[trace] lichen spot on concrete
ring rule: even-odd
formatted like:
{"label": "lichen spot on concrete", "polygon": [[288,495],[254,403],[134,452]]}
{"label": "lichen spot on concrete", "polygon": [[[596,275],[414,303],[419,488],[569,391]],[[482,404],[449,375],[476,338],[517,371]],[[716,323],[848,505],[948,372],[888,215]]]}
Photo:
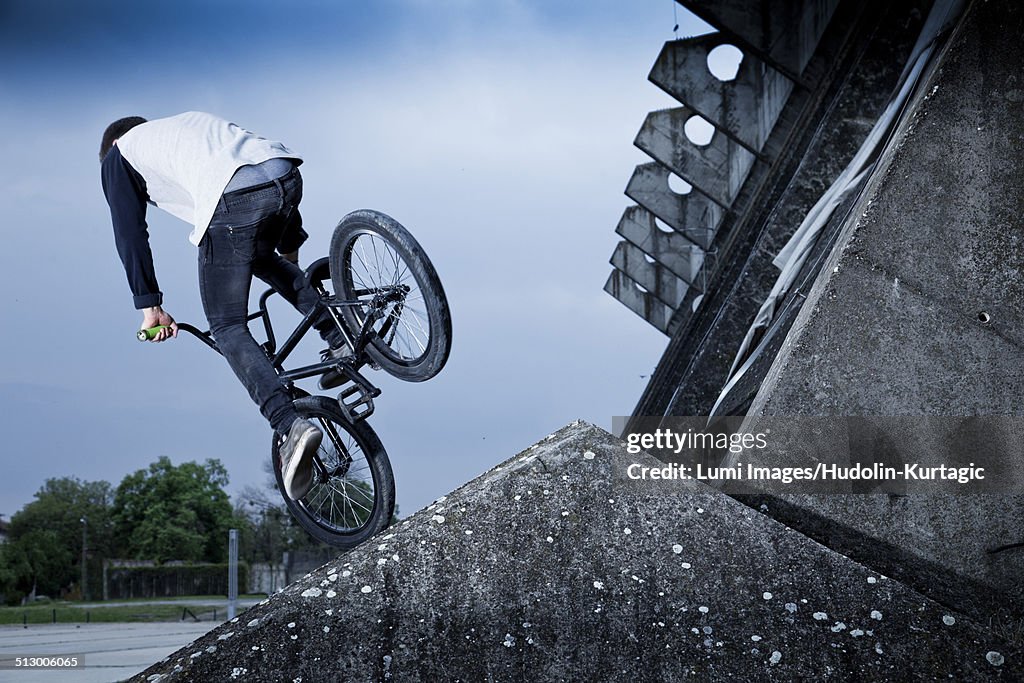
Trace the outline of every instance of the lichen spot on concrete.
{"label": "lichen spot on concrete", "polygon": [[772,599],[774,595],[770,592],[765,591],[762,595],[763,599],[767,601]]}
{"label": "lichen spot on concrete", "polygon": [[553,537],[549,535],[549,536],[546,537],[546,542],[551,543],[553,543]]}
{"label": "lichen spot on concrete", "polygon": [[827,613],[823,612],[816,612],[812,615],[815,620],[822,621],[829,619]]}
{"label": "lichen spot on concrete", "polygon": [[351,571],[347,570],[346,570],[341,573],[342,578],[347,578],[351,575]]}
{"label": "lichen spot on concrete", "polygon": [[1005,658],[1002,654],[996,651],[989,651],[986,655],[986,659],[991,665],[996,666],[1000,666],[1005,662]]}
{"label": "lichen spot on concrete", "polygon": [[775,650],[772,654],[769,660],[770,665],[774,666],[779,664],[782,659],[782,652]]}
{"label": "lichen spot on concrete", "polygon": [[319,597],[322,593],[321,589],[314,587],[307,589],[301,593],[301,597],[312,598]]}
{"label": "lichen spot on concrete", "polygon": [[792,613],[796,613],[798,608],[796,604],[794,603],[786,603],[785,608],[788,612]]}
{"label": "lichen spot on concrete", "polygon": [[846,629],[847,627],[845,623],[838,620],[830,629],[834,632],[840,632]]}
{"label": "lichen spot on concrete", "polygon": [[877,583],[877,579],[873,576],[869,576],[868,578],[867,576],[867,581],[869,584],[873,584]]}
{"label": "lichen spot on concrete", "polygon": [[249,622],[248,622],[247,626],[251,628],[257,626],[259,622],[259,618],[255,619],[254,619]]}
{"label": "lichen spot on concrete", "polygon": [[595,588],[599,590],[603,590],[604,589],[604,585],[602,581],[597,580],[593,582],[594,589]]}
{"label": "lichen spot on concrete", "polygon": [[333,590],[329,590],[326,594],[327,599],[328,598],[333,598],[338,594]]}
{"label": "lichen spot on concrete", "polygon": [[287,628],[291,629],[294,628],[295,628],[296,624],[295,622],[291,622],[287,624]]}
{"label": "lichen spot on concrete", "polygon": [[596,456],[596,454],[592,451],[588,450],[586,451],[585,451],[583,455],[584,459],[589,460],[593,460]]}
{"label": "lichen spot on concrete", "polygon": [[883,617],[882,613],[876,610],[872,610],[870,614],[871,619],[879,620],[879,621],[883,619]]}
{"label": "lichen spot on concrete", "polygon": [[703,614],[708,614],[710,609],[706,606],[703,605],[699,606],[698,611]]}
{"label": "lichen spot on concrete", "polygon": [[330,582],[334,582],[338,579],[338,575],[336,574],[331,574],[327,577]]}
{"label": "lichen spot on concrete", "polygon": [[953,626],[956,622],[955,618],[950,615],[943,615],[942,620],[943,624],[947,626]]}
{"label": "lichen spot on concrete", "polygon": [[238,667],[233,667],[231,677],[233,678],[237,678],[244,675],[248,672],[246,668]]}
{"label": "lichen spot on concrete", "polygon": [[515,645],[515,641],[514,637],[510,634],[506,633],[505,638],[503,644],[506,647],[512,647]]}
{"label": "lichen spot on concrete", "polygon": [[672,547],[673,552],[676,554],[681,554],[683,550],[683,549],[682,545],[678,544],[674,544]]}
{"label": "lichen spot on concrete", "polygon": [[623,529],[623,534],[628,535],[632,534],[632,530],[628,527],[627,527]]}
{"label": "lichen spot on concrete", "polygon": [[444,515],[436,514],[431,517],[431,521],[435,522],[439,524],[444,523],[445,519]]}
{"label": "lichen spot on concrete", "polygon": [[373,591],[370,585],[365,585],[360,589],[362,593],[367,594]]}
{"label": "lichen spot on concrete", "polygon": [[864,635],[864,631],[860,629],[853,629],[850,633],[851,636],[855,638],[860,637]]}
{"label": "lichen spot on concrete", "polygon": [[680,564],[682,568],[688,570],[692,568],[692,564],[688,562],[684,562]]}

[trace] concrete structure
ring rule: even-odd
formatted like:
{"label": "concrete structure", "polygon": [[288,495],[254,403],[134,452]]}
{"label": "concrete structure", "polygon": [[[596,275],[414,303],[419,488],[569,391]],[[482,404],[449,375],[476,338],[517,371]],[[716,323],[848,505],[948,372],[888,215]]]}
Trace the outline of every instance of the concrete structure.
{"label": "concrete structure", "polygon": [[[1021,414],[1024,409],[1024,388],[1018,380],[1024,367],[1024,239],[1019,218],[1024,214],[1024,47],[1018,37],[1024,29],[1024,7],[1010,3],[975,3],[957,30],[879,162],[873,178],[849,214],[769,368],[749,411],[751,415],[950,415],[945,428],[953,433],[971,424],[957,416]],[[962,442],[971,450],[958,455],[985,464],[1007,494],[976,496],[905,496],[791,497],[770,504],[787,522],[852,557],[871,560],[871,565],[983,619],[992,617],[1012,623],[1024,616],[1024,552],[1012,548],[1024,541],[1024,423],[1006,420],[997,433],[982,433]],[[924,422],[887,438],[923,442],[933,429]],[[938,465],[956,456],[935,448],[919,457],[923,464]]]}
{"label": "concrete structure", "polygon": [[623,474],[628,463],[659,464],[648,455],[629,456],[618,438],[585,423],[574,423],[489,471],[370,542],[315,571],[233,623],[227,623],[132,679],[137,682],[206,681],[430,681],[819,680],[830,676],[877,680],[1009,680],[1024,675],[1024,663],[1009,645],[977,623],[798,534],[767,517],[701,484],[629,483]]}
{"label": "concrete structure", "polygon": [[[652,80],[710,119],[731,142],[758,154],[734,204],[716,203],[723,213],[713,239],[701,247],[719,249],[716,258],[703,260],[701,299],[689,293],[660,329],[671,335],[669,345],[634,415],[749,415],[753,426],[759,416],[832,415],[974,416],[1022,414],[1021,313],[1024,303],[1020,272],[1024,257],[1019,218],[1024,212],[1024,86],[1022,81],[1024,12],[1016,3],[968,2],[861,3],[862,15],[846,1],[826,6],[832,16],[805,67],[783,47],[773,21],[801,3],[683,3],[723,30],[721,34],[668,44],[652,70]],[[1002,494],[960,497],[945,495],[755,496],[743,499],[756,508],[763,504],[783,523],[940,601],[1014,631],[1024,619],[1024,485],[1019,471],[1024,430],[1009,422],[995,433],[977,436],[973,451],[921,453],[921,465],[941,464],[953,458],[979,459],[1000,482]],[[780,274],[773,261],[824,192],[853,158],[894,94],[922,25],[951,18],[951,31],[940,32],[919,81],[857,185],[839,201],[777,305],[768,325],[754,334],[750,352],[737,360],[740,344]],[[701,58],[724,40],[767,62],[755,71],[778,83],[793,82],[786,103],[763,83],[726,92],[707,77]],[[938,444],[934,424],[921,423],[884,438]],[[807,27],[794,32],[803,37],[819,30],[818,3],[803,3]],[[676,223],[661,218],[683,238],[692,233],[676,203]],[[947,435],[971,429],[970,423],[951,421],[941,427]],[[723,165],[711,181],[693,181],[695,194],[722,178]],[[782,453],[743,455],[781,465]],[[773,129],[750,121],[767,122],[778,111]],[[823,49],[835,58],[822,68]],[[663,198],[658,212],[674,207]],[[784,145],[774,144],[788,126]],[[788,55],[770,54],[773,44]]]}
{"label": "concrete structure", "polygon": [[[719,33],[667,43],[650,74],[650,80],[680,101],[684,106],[649,114],[634,142],[656,162],[637,166],[626,194],[673,230],[680,241],[690,242],[693,255],[684,275],[670,265],[653,226],[646,236],[628,240],[651,259],[653,268],[640,267],[639,258],[625,258],[623,242],[616,249],[605,290],[671,337],[680,332],[705,290],[692,285],[712,280],[718,260],[705,260],[704,252],[725,250],[737,231],[735,225],[797,124],[814,99],[809,95],[825,90],[834,76],[824,77],[840,51],[862,12],[851,8],[838,16],[827,46],[817,50],[838,4],[835,0],[816,3],[813,8],[791,0],[759,3],[681,3],[722,29]],[[745,53],[734,78],[725,82],[712,74],[708,67],[710,55],[717,46],[737,44]],[[710,122],[716,130],[706,145],[692,142],[686,132],[687,123],[695,118]],[[693,187],[687,194],[674,193],[667,182],[671,172]],[[659,265],[674,273],[653,275]],[[717,234],[725,223],[727,234]],[[792,98],[795,88],[803,92]]]}

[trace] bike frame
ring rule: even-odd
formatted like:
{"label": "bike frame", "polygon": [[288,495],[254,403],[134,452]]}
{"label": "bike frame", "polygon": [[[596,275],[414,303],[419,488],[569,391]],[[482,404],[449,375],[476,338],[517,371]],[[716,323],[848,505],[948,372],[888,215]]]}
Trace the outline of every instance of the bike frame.
{"label": "bike frame", "polygon": [[[338,400],[342,410],[351,422],[367,418],[374,410],[373,399],[380,395],[380,390],[361,374],[358,369],[371,362],[365,351],[375,333],[385,338],[392,329],[392,318],[386,321],[379,331],[374,332],[373,324],[383,316],[386,308],[394,302],[399,310],[409,288],[405,285],[382,288],[378,290],[357,290],[352,293],[356,296],[374,295],[369,302],[359,299],[343,300],[329,294],[323,286],[323,281],[328,277],[329,263],[327,258],[320,258],[305,270],[306,281],[320,296],[311,311],[307,312],[279,349],[266,302],[276,293],[273,289],[266,290],[260,297],[258,310],[246,316],[247,323],[257,319],[262,320],[267,341],[261,345],[279,376],[291,394],[298,393],[294,381],[321,375],[334,368],[345,376],[347,383],[342,385]],[[289,370],[284,367],[284,363],[313,326],[314,321],[326,310],[354,353],[349,357],[323,361]],[[354,338],[338,313],[343,307],[357,307],[365,309],[366,315]],[[221,353],[212,334],[185,323],[179,323],[178,328],[192,334],[216,352]]]}

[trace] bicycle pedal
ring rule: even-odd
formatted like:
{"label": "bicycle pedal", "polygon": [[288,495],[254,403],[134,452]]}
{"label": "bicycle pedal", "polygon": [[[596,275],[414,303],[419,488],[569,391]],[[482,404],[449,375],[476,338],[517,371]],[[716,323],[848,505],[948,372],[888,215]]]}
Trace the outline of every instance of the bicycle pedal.
{"label": "bicycle pedal", "polygon": [[340,393],[337,398],[339,406],[347,418],[353,423],[368,417],[373,413],[375,408],[372,396],[367,393],[363,392],[354,386],[353,388],[359,393],[359,397],[355,400],[346,402],[346,398],[357,392],[347,390]]}

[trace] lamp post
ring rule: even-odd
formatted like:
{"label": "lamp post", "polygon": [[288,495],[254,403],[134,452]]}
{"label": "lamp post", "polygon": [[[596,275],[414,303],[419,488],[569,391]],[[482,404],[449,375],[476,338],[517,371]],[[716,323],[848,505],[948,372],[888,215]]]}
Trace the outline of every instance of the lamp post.
{"label": "lamp post", "polygon": [[79,519],[82,524],[82,547],[81,570],[82,598],[84,601],[88,601],[87,584],[87,518],[83,516]]}

